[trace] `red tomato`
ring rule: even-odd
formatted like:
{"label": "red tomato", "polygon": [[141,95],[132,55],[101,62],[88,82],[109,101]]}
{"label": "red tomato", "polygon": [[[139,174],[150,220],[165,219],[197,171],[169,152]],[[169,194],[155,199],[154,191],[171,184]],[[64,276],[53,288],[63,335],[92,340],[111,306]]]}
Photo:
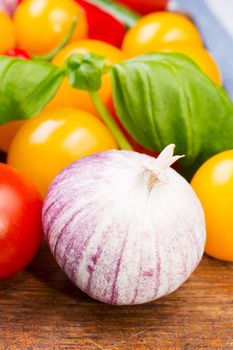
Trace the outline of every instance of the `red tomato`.
{"label": "red tomato", "polygon": [[0,166],[0,279],[4,279],[9,277],[21,270],[30,263],[37,251],[41,242],[43,235],[41,220],[42,200],[36,188],[29,181],[13,168],[7,165],[1,163]]}
{"label": "red tomato", "polygon": [[23,59],[30,59],[30,57],[27,52],[18,48],[13,48],[9,50],[4,53],[4,55],[6,55],[10,57],[13,57]]}
{"label": "red tomato", "polygon": [[126,5],[129,7],[130,7],[139,13],[144,14],[142,15],[147,14],[151,12],[165,10],[168,2],[168,0],[117,0],[117,1]]}

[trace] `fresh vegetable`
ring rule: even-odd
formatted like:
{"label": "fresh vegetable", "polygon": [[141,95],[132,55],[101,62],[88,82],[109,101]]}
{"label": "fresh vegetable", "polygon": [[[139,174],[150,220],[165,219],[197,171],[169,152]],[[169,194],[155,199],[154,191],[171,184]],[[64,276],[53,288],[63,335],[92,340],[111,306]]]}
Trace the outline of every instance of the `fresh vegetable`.
{"label": "fresh vegetable", "polygon": [[[113,17],[118,19],[127,29],[132,27],[137,21],[140,17],[139,15],[126,7],[119,4],[112,0],[75,0],[78,1],[85,9],[85,5],[83,5],[84,2],[95,5],[100,9],[101,9],[107,13],[112,15]],[[109,27],[105,26],[103,27],[108,28]],[[103,25],[103,21],[101,24]]]}
{"label": "fresh vegetable", "polygon": [[75,0],[85,9],[87,17],[89,30],[89,39],[101,40],[109,43],[115,46],[120,47],[127,29],[135,24],[139,17],[125,8],[121,6],[110,0]]}
{"label": "fresh vegetable", "polygon": [[5,152],[7,153],[8,152],[12,141],[17,132],[24,123],[25,122],[20,120],[16,120],[2,125],[0,127],[0,150]]}
{"label": "fresh vegetable", "polygon": [[0,81],[4,80],[4,84],[0,84],[0,125],[15,120],[22,120],[30,118],[38,114],[54,95],[59,87],[65,75],[64,70],[60,69],[49,63],[45,62],[28,60],[24,60],[2,56],[0,56]]}
{"label": "fresh vegetable", "polygon": [[[120,62],[127,59],[127,56],[120,50],[109,44],[100,41],[94,40],[83,40],[70,44],[59,53],[52,62],[57,66],[63,66],[65,61],[73,54],[81,54],[92,53],[106,57],[106,64],[109,65]],[[70,87],[69,81],[65,79],[56,95],[47,108],[68,107],[72,107],[76,108],[83,109],[97,116],[99,116],[95,107],[89,95],[86,91],[77,90]],[[109,74],[105,74],[102,79],[102,85],[99,91],[99,95],[102,100],[105,104],[108,104],[111,98],[112,94],[111,82],[111,78]]]}
{"label": "fresh vegetable", "polygon": [[92,297],[103,302],[120,305],[140,304],[154,300],[170,293],[178,288],[190,275],[199,263],[203,253],[205,241],[205,224],[203,211],[200,202],[189,184],[169,166],[180,157],[173,155],[174,145],[169,145],[157,159],[134,152],[120,151],[110,151],[89,156],[73,164],[58,175],[49,189],[43,208],[43,225],[46,239],[55,258],[60,266],[75,285]]}
{"label": "fresh vegetable", "polygon": [[6,55],[10,57],[14,57],[22,59],[30,59],[30,58],[29,54],[25,51],[18,48],[13,48],[9,50],[4,53]]}
{"label": "fresh vegetable", "polygon": [[202,39],[195,25],[186,17],[176,13],[168,12],[160,12],[156,13],[153,13],[143,17],[137,22],[137,24],[128,31],[124,39],[122,46],[123,51],[130,57],[146,53],[155,51],[163,44],[174,42],[184,42],[198,46],[202,46]]}
{"label": "fresh vegetable", "polygon": [[[8,152],[11,143],[13,138],[18,130],[23,124],[23,121],[13,121],[0,126],[0,150],[5,151],[3,152]],[[4,55],[6,55],[10,57],[14,57],[22,59],[28,59],[30,58],[28,54],[24,51],[20,49],[16,48],[15,49],[11,49],[4,53]]]}
{"label": "fresh vegetable", "polygon": [[162,52],[175,52],[182,53],[188,56],[216,83],[220,85],[222,85],[222,79],[220,71],[214,59],[206,49],[201,47],[197,47],[196,45],[185,44],[187,43],[174,42],[176,43],[169,43],[165,44],[158,49],[157,51]]}
{"label": "fresh vegetable", "polygon": [[112,71],[114,104],[118,115],[126,130],[142,145],[148,149],[160,151],[168,144],[173,142],[177,145],[178,153],[188,155],[181,162],[186,176],[190,177],[200,165],[213,155],[222,151],[233,147],[233,105],[231,100],[223,89],[214,83],[187,57],[180,54],[156,53],[142,56],[113,66]]}
{"label": "fresh vegetable", "polygon": [[233,224],[233,150],[226,151],[216,155],[203,164],[194,176],[191,183],[199,198],[203,206],[205,212],[207,229],[207,240],[205,250],[207,254],[218,259],[233,262],[233,236],[232,232]]}
{"label": "fresh vegetable", "polygon": [[34,186],[30,182],[14,169],[9,166],[4,164],[0,164],[0,250],[0,279],[4,279],[9,277],[21,270],[29,264],[35,255],[41,242],[43,235],[42,231],[41,218],[42,201],[39,194]]}
{"label": "fresh vegetable", "polygon": [[[132,146],[133,150],[140,153],[146,154],[151,156],[156,157],[158,156],[160,152],[151,151],[147,149],[141,145],[134,139],[133,135],[128,132],[127,131],[123,126],[118,116],[117,116],[113,101],[112,99],[111,99],[108,104],[108,109],[111,114],[119,127],[122,131],[126,138]],[[177,165],[177,164],[178,163],[174,164]]]}
{"label": "fresh vegetable", "polygon": [[2,12],[9,16],[12,16],[16,8],[17,4],[17,0],[0,0],[0,13]]}
{"label": "fresh vegetable", "polygon": [[[74,54],[69,57],[61,68],[47,63],[18,60],[12,58],[0,57],[0,79],[4,75],[4,85],[0,85],[0,124],[15,119],[27,119],[36,115],[55,94],[64,77],[68,77],[69,84],[76,89],[82,89],[89,92],[99,113],[116,140],[121,149],[130,149],[131,147],[113,121],[106,108],[96,92],[101,85],[101,74],[108,71],[112,74],[114,106],[123,126],[139,144],[152,151],[160,151],[169,143],[176,142],[179,153],[188,155],[181,163],[185,177],[190,178],[197,168],[211,156],[224,150],[233,148],[233,104],[229,97],[223,89],[215,84],[187,57],[181,54],[166,53],[149,54],[110,66],[105,64],[106,60],[102,57],[91,54]],[[12,88],[19,93],[12,94]],[[25,82],[27,87],[25,92]]]}
{"label": "fresh vegetable", "polygon": [[15,39],[14,28],[13,24],[11,20],[5,13],[1,12],[0,13],[0,54],[2,54],[6,51],[10,49],[15,46]]}
{"label": "fresh vegetable", "polygon": [[118,2],[128,6],[133,9],[139,13],[143,14],[147,14],[152,12],[157,11],[165,10],[168,3],[168,0],[117,0]]}
{"label": "fresh vegetable", "polygon": [[63,38],[55,48],[47,53],[48,54],[40,55],[35,55],[34,54],[33,59],[43,61],[52,62],[52,61],[60,51],[68,45],[72,39],[72,38],[76,31],[79,18],[80,17],[76,16],[73,19],[73,20],[69,29]]}
{"label": "fresh vegetable", "polygon": [[94,116],[84,111],[72,109],[58,109],[42,113],[38,116],[25,123],[20,129],[13,140],[8,155],[8,163],[18,169],[35,183],[41,194],[44,196],[50,184],[55,176],[65,167],[78,159],[93,153],[117,148],[116,142],[104,124]]}
{"label": "fresh vegetable", "polygon": [[71,40],[72,41],[84,38],[87,36],[88,29],[86,16],[84,11],[74,0],[45,0],[41,1],[35,0],[24,0],[17,8],[14,18],[16,36],[19,47],[25,50],[31,55],[47,53],[54,49],[62,40],[70,28],[75,17],[78,16],[78,22]]}

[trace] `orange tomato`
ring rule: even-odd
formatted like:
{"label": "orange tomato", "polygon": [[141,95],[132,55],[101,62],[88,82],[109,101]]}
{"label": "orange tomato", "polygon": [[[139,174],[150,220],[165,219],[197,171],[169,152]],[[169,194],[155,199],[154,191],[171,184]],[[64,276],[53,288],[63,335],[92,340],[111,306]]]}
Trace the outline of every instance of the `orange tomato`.
{"label": "orange tomato", "polygon": [[1,126],[0,127],[0,150],[1,150],[7,153],[9,149],[11,143],[16,133],[19,129],[25,122],[26,121],[17,120],[5,124]]}
{"label": "orange tomato", "polygon": [[182,53],[186,55],[192,59],[203,71],[206,74],[216,83],[220,85],[222,85],[222,79],[221,74],[217,65],[214,59],[206,49],[194,45],[183,43],[177,42],[173,42],[175,43],[168,43],[158,48],[158,51],[163,52],[175,52]]}
{"label": "orange tomato", "polygon": [[0,13],[0,54],[5,53],[5,51],[6,51],[14,47],[15,45],[15,36],[13,23],[9,17],[5,14],[1,12]]}
{"label": "orange tomato", "polygon": [[37,54],[45,54],[54,49],[62,40],[68,32],[75,17],[78,16],[78,23],[71,39],[73,41],[87,37],[88,33],[88,28],[86,16],[83,9],[74,0],[25,0],[18,6],[14,16],[14,22],[18,46],[32,55]]}
{"label": "orange tomato", "polygon": [[191,184],[198,196],[203,206],[206,215],[207,237],[206,247],[205,249],[206,253],[215,258],[227,261],[233,261],[233,150],[229,150],[215,155],[202,165],[192,179]]}
{"label": "orange tomato", "polygon": [[[106,63],[110,65],[115,63],[119,63],[127,58],[125,54],[120,50],[113,46],[107,43],[101,41],[93,40],[83,40],[70,44],[62,50],[60,52],[55,58],[53,62],[56,66],[61,66],[68,57],[73,54],[78,53],[84,54],[87,53],[92,53],[106,57]],[[76,108],[83,109],[97,116],[99,115],[90,97],[88,92],[77,90],[71,87],[70,86],[67,79],[65,79],[62,84],[59,90],[54,98],[47,107],[47,109],[58,107],[72,107]],[[104,74],[102,81],[102,86],[99,92],[100,97],[105,104],[107,104],[111,97],[112,93],[111,82],[111,78],[109,74]]]}
{"label": "orange tomato", "polygon": [[43,197],[47,190],[54,177],[64,168],[73,162],[92,153],[104,151],[110,149],[117,149],[116,143],[112,135],[103,123],[98,119],[85,111],[68,108],[66,109],[57,109],[42,113],[36,117],[26,122],[20,129],[13,140],[8,155],[8,163],[18,169],[30,179],[38,188]]}
{"label": "orange tomato", "polygon": [[198,46],[202,46],[202,39],[195,25],[186,17],[176,13],[168,12],[156,12],[143,17],[127,32],[122,45],[122,49],[127,55],[132,57],[149,52],[155,51],[163,44],[173,42],[186,42]]}

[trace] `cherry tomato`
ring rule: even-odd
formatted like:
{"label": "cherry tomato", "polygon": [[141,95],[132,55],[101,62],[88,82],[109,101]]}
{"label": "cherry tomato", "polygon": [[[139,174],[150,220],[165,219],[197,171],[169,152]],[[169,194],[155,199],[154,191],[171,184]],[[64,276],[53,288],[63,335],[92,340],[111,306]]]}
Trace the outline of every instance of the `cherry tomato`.
{"label": "cherry tomato", "polygon": [[75,16],[78,16],[78,23],[71,40],[72,41],[84,38],[87,36],[88,29],[86,16],[84,11],[79,4],[72,0],[25,0],[18,6],[14,16],[14,21],[17,41],[19,47],[25,50],[30,54],[44,54],[51,51],[61,42],[68,32],[71,26]]}
{"label": "cherry tomato", "polygon": [[[71,55],[75,53],[79,53],[83,54],[91,52],[92,53],[104,56],[106,57],[106,62],[110,65],[114,63],[118,63],[126,59],[127,57],[122,51],[111,45],[107,43],[101,41],[93,40],[83,40],[70,44],[59,53],[55,58],[53,62],[55,65],[59,66],[63,65],[64,61]],[[74,89],[70,86],[67,79],[65,79],[56,95],[52,101],[48,106],[47,109],[50,109],[56,107],[72,107],[76,108],[83,109],[97,116],[98,116],[98,112],[93,104],[88,92],[83,91]],[[103,102],[107,104],[112,95],[111,82],[111,78],[109,74],[104,74],[102,81],[102,86],[100,90],[99,89],[99,94]]]}
{"label": "cherry tomato", "polygon": [[169,0],[118,0],[118,2],[122,3],[133,9],[139,13],[143,14],[143,15],[156,11],[160,11],[165,9],[167,5],[168,1]]}
{"label": "cherry tomato", "polygon": [[0,150],[5,152],[7,153],[9,149],[11,143],[15,135],[19,129],[25,122],[20,120],[16,120],[2,125],[1,127],[0,125]]}
{"label": "cherry tomato", "polygon": [[197,29],[191,21],[187,17],[171,12],[159,12],[157,13],[153,13],[143,17],[137,22],[137,24],[128,31],[124,39],[122,46],[123,51],[129,56],[135,56],[149,52],[155,51],[163,44],[174,42],[186,42],[198,46],[202,46],[202,39]]}
{"label": "cherry tomato", "polygon": [[18,169],[35,183],[43,196],[45,196],[47,190],[54,177],[64,168],[78,159],[94,153],[117,148],[116,142],[104,124],[98,119],[85,111],[72,109],[56,109],[50,111],[44,112],[38,116],[26,122],[16,135],[11,145],[8,156],[8,163]]}
{"label": "cherry tomato", "polygon": [[30,59],[30,57],[27,52],[18,48],[13,48],[9,50],[4,53],[4,55],[11,57],[13,57],[23,59]]}
{"label": "cherry tomato", "polygon": [[0,279],[4,279],[9,277],[21,270],[31,262],[37,251],[41,242],[43,235],[41,220],[42,200],[37,190],[34,185],[16,170],[9,166],[1,163],[0,166]]}
{"label": "cherry tomato", "polygon": [[1,12],[0,13],[0,54],[1,54],[15,46],[15,36],[13,23],[9,17],[5,14]]}
{"label": "cherry tomato", "polygon": [[158,51],[165,52],[177,52],[182,53],[190,57],[214,82],[220,85],[222,85],[222,81],[221,74],[217,65],[214,59],[207,50],[201,47],[197,47],[197,46],[184,43],[176,42],[172,43],[168,43],[163,45],[164,46],[159,47]]}
{"label": "cherry tomato", "polygon": [[196,192],[203,206],[206,215],[207,237],[206,247],[205,249],[206,253],[215,258],[227,261],[233,261],[233,150],[229,150],[215,155],[202,165],[193,178],[191,184]]}

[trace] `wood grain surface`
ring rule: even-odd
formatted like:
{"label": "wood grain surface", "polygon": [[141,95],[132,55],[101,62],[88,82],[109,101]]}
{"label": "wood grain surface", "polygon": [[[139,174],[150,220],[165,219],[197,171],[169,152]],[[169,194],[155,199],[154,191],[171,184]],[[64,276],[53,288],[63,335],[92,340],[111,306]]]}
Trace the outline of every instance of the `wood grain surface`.
{"label": "wood grain surface", "polygon": [[28,268],[10,280],[0,282],[0,350],[57,349],[96,350],[100,349],[117,350],[171,350],[177,349],[188,350],[220,349],[233,350],[233,264],[219,262],[205,256],[198,268],[188,281],[176,292],[164,298],[149,304],[131,307],[119,307],[102,304],[91,299],[71,284],[55,262],[46,245],[43,244],[38,255]]}

